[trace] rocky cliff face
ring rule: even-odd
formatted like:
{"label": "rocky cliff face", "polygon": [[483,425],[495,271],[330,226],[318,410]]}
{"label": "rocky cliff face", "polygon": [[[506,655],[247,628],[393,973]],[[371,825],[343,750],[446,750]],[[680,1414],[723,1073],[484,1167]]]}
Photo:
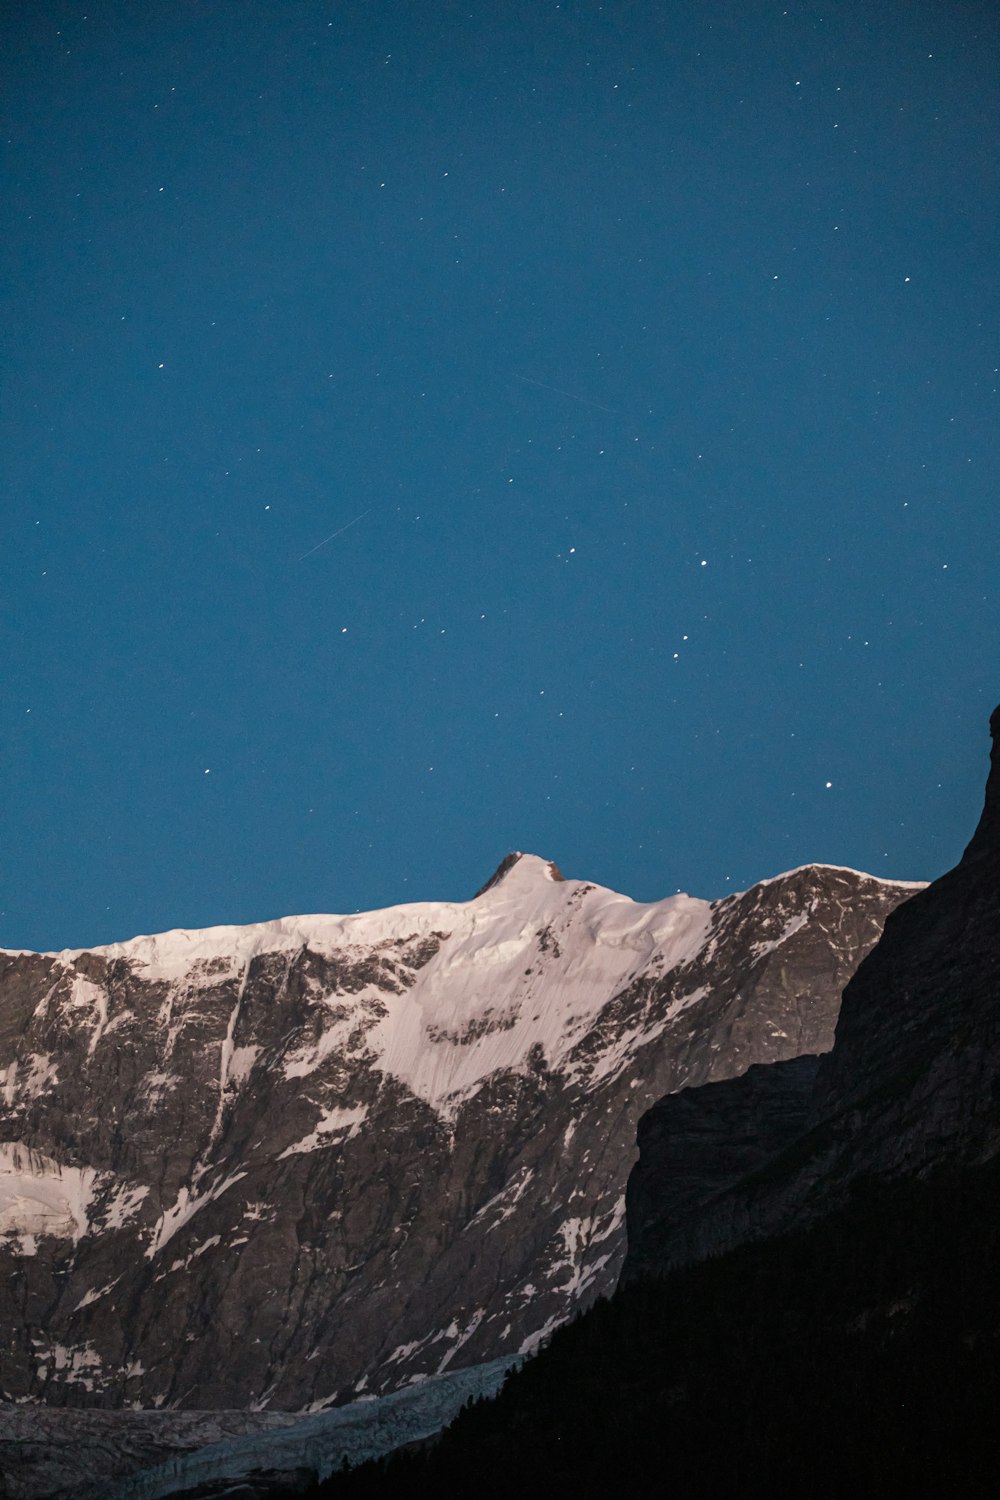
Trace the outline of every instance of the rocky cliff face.
{"label": "rocky cliff face", "polygon": [[169,933],[84,952],[0,955],[0,1390],[8,1400],[80,1404],[317,1410],[353,1394],[388,1392],[440,1371],[531,1348],[552,1326],[615,1283],[624,1253],[623,1198],[638,1116],[663,1093],[744,1073],[749,1066],[829,1049],[843,986],[909,889],[846,871],[810,866],[713,904],[681,896],[646,906],[584,882],[563,880],[545,860],[519,856],[470,903],[425,903],[351,917],[300,917],[247,927]]}
{"label": "rocky cliff face", "polygon": [[820,1057],[806,1055],[786,1061],[755,1066],[737,1078],[686,1089],[663,1098],[640,1119],[637,1142],[640,1156],[629,1177],[626,1196],[627,1252],[620,1281],[624,1284],[660,1270],[670,1262],[673,1247],[684,1224],[697,1223],[706,1206],[772,1160],[801,1135],[806,1124]]}
{"label": "rocky cliff face", "polygon": [[[837,1208],[858,1179],[917,1177],[934,1168],[977,1166],[1000,1154],[1000,708],[992,717],[993,751],[983,816],[959,865],[891,913],[881,939],[845,989],[834,1049],[820,1062],[807,1101],[795,1092],[802,1128],[787,1131],[793,1074],[778,1068],[770,1084],[779,1115],[770,1123],[763,1092],[756,1098],[744,1080],[699,1091],[683,1111],[680,1100],[664,1100],[641,1130],[644,1152],[630,1189],[635,1237],[630,1249],[630,1271],[661,1271],[806,1222]],[[763,1145],[770,1130],[778,1136],[778,1151],[749,1160],[742,1180],[736,1183],[721,1158],[709,1166],[720,1119],[735,1136]],[[682,1201],[668,1179],[689,1171],[701,1170],[702,1190],[697,1200]]]}

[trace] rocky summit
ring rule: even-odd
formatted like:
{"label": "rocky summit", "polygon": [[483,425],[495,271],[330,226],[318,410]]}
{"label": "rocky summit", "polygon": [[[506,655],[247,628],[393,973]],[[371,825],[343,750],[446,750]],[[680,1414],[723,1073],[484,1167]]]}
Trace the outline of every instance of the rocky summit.
{"label": "rocky summit", "polygon": [[363,915],[294,917],[243,927],[171,932],[85,951],[0,954],[0,1296],[3,1300],[0,1393],[6,1401],[77,1405],[317,1411],[360,1394],[387,1393],[443,1371],[531,1349],[579,1306],[614,1288],[624,1253],[624,1193],[639,1116],[662,1095],[831,1047],[842,989],[910,887],[831,867],[806,867],[713,903],[682,896],[642,905],[523,854],[509,859],[473,901],[411,904]]}

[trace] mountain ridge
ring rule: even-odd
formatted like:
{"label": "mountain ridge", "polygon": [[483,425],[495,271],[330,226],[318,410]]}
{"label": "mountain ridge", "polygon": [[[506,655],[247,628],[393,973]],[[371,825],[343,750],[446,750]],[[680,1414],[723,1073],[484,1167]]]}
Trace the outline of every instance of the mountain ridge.
{"label": "mountain ridge", "polygon": [[928,882],[885,877],[851,867],[822,861],[810,862],[754,882],[743,890],[727,892],[720,897],[696,897],[682,891],[647,902],[641,902],[612,888],[562,875],[556,863],[544,857],[520,851],[513,851],[501,861],[488,881],[469,899],[408,902],[352,913],[295,913],[243,923],[168,928],[102,943],[56,949],[37,949],[0,946],[0,956],[71,959],[88,954],[110,957],[130,957],[144,945],[159,943],[163,940],[219,937],[251,933],[272,933],[277,938],[311,932],[303,924],[345,924],[376,916],[438,908],[449,910],[468,906],[501,883],[516,863],[529,862],[532,868],[541,867],[556,874],[546,876],[539,871],[540,877],[555,884],[588,885],[640,907],[658,906],[679,896],[714,906],[809,871],[826,871],[848,875],[896,889],[915,891],[924,889]]}

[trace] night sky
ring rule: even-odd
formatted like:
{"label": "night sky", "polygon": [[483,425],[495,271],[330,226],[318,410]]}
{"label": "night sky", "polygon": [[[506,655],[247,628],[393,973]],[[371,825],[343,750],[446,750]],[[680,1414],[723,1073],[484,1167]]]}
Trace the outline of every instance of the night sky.
{"label": "night sky", "polygon": [[471,895],[512,847],[645,901],[683,890],[711,898],[812,860],[908,879],[933,878],[956,861],[981,808],[989,713],[999,696],[997,460],[1000,33],[994,5],[884,0],[449,4],[434,0],[190,0],[24,4],[4,9],[2,324],[2,944],[50,949],[159,930]]}

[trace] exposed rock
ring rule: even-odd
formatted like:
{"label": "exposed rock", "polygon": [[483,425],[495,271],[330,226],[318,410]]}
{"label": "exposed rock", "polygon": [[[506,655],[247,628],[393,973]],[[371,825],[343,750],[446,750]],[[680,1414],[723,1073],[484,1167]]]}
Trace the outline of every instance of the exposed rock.
{"label": "exposed rock", "polygon": [[626,1199],[627,1252],[620,1283],[658,1271],[669,1259],[671,1245],[685,1221],[696,1218],[713,1199],[768,1162],[803,1133],[820,1058],[806,1055],[786,1061],[752,1067],[742,1076],[667,1095],[640,1119],[638,1134],[639,1159],[629,1177]]}

